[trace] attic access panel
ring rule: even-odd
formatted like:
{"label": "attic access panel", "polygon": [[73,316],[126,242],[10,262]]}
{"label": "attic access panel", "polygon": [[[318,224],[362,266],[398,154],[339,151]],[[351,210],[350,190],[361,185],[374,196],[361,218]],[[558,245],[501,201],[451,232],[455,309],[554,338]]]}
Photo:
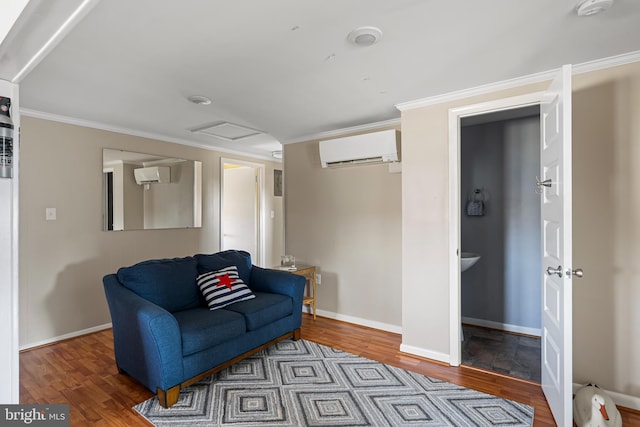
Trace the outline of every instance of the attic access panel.
{"label": "attic access panel", "polygon": [[197,133],[201,133],[210,136],[233,142],[253,136],[259,135],[265,133],[261,131],[241,125],[228,122],[220,122],[213,124],[208,124],[202,127],[192,129],[192,132]]}

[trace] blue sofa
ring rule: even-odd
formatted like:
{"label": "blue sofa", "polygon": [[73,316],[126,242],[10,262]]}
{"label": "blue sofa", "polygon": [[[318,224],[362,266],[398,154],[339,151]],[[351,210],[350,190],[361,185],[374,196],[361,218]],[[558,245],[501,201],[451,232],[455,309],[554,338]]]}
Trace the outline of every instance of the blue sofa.
{"label": "blue sofa", "polygon": [[[152,260],[119,269],[117,273],[105,276],[103,282],[112,322],[116,363],[120,372],[128,374],[157,394],[161,405],[168,408],[178,401],[180,389],[193,383],[281,340],[288,338],[299,339],[305,279],[300,276],[278,270],[260,268],[252,265],[250,255],[243,251],[231,250],[208,255],[203,254],[182,258]],[[239,277],[248,287],[255,297],[210,311],[196,280],[204,273],[220,270],[235,265]]]}

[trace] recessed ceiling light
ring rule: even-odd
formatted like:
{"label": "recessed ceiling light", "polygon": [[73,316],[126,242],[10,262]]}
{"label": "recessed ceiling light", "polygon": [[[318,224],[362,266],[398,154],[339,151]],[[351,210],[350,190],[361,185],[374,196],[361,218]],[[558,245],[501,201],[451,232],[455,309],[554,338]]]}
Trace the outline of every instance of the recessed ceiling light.
{"label": "recessed ceiling light", "polygon": [[370,46],[376,43],[381,39],[382,35],[382,31],[378,28],[369,26],[360,27],[353,30],[347,35],[347,40],[354,44],[358,46],[365,47]]}
{"label": "recessed ceiling light", "polygon": [[207,105],[211,104],[212,100],[207,97],[199,95],[192,95],[187,98],[188,100],[189,101],[195,104],[200,105]]}
{"label": "recessed ceiling light", "polygon": [[607,10],[613,5],[613,0],[581,0],[576,6],[576,12],[580,17],[587,16],[591,16]]}

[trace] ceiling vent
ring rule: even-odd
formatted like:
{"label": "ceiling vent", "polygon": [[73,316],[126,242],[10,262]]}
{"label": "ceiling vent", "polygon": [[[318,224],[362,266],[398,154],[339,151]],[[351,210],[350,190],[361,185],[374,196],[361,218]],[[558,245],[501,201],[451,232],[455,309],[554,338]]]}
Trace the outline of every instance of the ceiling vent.
{"label": "ceiling vent", "polygon": [[382,131],[340,138],[319,141],[320,160],[323,168],[331,167],[348,166],[394,162],[398,162],[398,146],[400,142],[400,132],[396,130],[392,129],[390,130]]}
{"label": "ceiling vent", "polygon": [[228,141],[236,141],[265,133],[262,131],[229,122],[217,122],[219,123],[209,124],[196,128],[190,130],[195,133],[200,133],[222,139]]}

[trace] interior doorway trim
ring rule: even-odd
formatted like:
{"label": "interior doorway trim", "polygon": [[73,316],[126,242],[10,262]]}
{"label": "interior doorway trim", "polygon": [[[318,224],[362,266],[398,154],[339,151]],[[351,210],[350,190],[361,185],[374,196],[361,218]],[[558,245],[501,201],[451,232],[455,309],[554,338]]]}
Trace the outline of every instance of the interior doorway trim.
{"label": "interior doorway trim", "polygon": [[224,168],[225,164],[229,164],[247,166],[251,167],[257,170],[257,183],[258,187],[257,202],[258,209],[257,240],[257,255],[254,263],[259,266],[266,267],[266,241],[265,237],[266,221],[265,211],[266,213],[265,172],[266,168],[265,164],[235,159],[220,157],[220,200],[219,223],[219,247],[222,248],[224,239]]}
{"label": "interior doorway trim", "polygon": [[448,257],[449,263],[450,327],[450,355],[449,362],[451,366],[459,366],[461,362],[461,308],[460,269],[458,253],[461,245],[460,234],[460,126],[462,118],[541,104],[545,92],[535,92],[518,96],[493,100],[481,103],[467,105],[449,109],[449,175],[448,179],[449,187],[449,253]]}

